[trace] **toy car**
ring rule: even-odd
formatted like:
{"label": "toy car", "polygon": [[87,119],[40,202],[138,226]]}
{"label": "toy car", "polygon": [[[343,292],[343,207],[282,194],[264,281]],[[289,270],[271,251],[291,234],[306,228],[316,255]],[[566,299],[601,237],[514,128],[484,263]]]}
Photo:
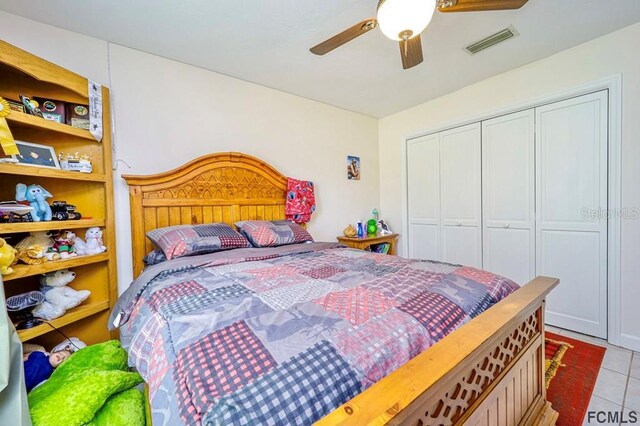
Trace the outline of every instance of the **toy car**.
{"label": "toy car", "polygon": [[78,220],[82,217],[80,213],[76,211],[76,206],[66,203],[66,201],[54,201],[51,207],[53,220]]}

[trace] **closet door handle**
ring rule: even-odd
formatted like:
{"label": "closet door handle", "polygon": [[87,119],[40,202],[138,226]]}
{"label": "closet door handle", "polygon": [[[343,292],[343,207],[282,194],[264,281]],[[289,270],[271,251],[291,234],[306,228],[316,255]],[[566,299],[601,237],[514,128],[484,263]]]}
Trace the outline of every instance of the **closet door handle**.
{"label": "closet door handle", "polygon": [[462,226],[462,222],[457,222],[457,226]]}
{"label": "closet door handle", "polygon": [[508,229],[506,228],[510,228],[510,225],[509,224],[505,224],[504,223],[503,228]]}

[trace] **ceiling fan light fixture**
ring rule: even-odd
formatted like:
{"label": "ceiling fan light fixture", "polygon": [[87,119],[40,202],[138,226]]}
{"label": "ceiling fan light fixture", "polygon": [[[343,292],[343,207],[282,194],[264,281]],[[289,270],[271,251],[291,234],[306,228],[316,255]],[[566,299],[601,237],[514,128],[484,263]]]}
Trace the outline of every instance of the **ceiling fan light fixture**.
{"label": "ceiling fan light fixture", "polygon": [[425,29],[431,20],[436,7],[436,0],[380,0],[378,5],[377,20],[381,30],[388,38],[399,41],[404,40],[417,36]]}

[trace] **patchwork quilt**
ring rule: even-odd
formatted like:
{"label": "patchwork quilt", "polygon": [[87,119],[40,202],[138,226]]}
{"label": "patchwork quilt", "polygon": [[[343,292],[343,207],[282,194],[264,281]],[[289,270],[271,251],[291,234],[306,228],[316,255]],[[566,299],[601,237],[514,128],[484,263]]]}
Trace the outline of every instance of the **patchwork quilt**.
{"label": "patchwork quilt", "polygon": [[419,261],[349,249],[330,243],[309,243],[270,248],[248,248],[172,260],[147,268],[122,296],[112,314],[111,327],[120,327],[122,339],[129,351],[129,361],[148,382],[154,425],[310,424],[361,392],[518,288],[516,284],[505,278],[469,267],[429,261]]}

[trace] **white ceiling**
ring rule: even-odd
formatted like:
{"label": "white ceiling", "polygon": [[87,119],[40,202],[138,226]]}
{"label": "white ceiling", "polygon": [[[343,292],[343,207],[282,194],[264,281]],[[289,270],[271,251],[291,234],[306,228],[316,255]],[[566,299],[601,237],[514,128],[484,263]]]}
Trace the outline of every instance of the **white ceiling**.
{"label": "white ceiling", "polygon": [[[386,39],[378,28],[322,57],[311,54],[309,48],[365,18],[375,16],[376,0],[84,0],[0,0],[0,9],[35,20],[183,62],[343,108],[377,117],[385,116],[437,97],[488,77],[536,60],[640,21],[640,0],[531,0],[522,9],[514,11],[443,14],[437,12],[423,35],[424,64],[403,71],[397,43]],[[510,25],[520,32],[519,37],[474,56],[467,55],[463,47]]]}

